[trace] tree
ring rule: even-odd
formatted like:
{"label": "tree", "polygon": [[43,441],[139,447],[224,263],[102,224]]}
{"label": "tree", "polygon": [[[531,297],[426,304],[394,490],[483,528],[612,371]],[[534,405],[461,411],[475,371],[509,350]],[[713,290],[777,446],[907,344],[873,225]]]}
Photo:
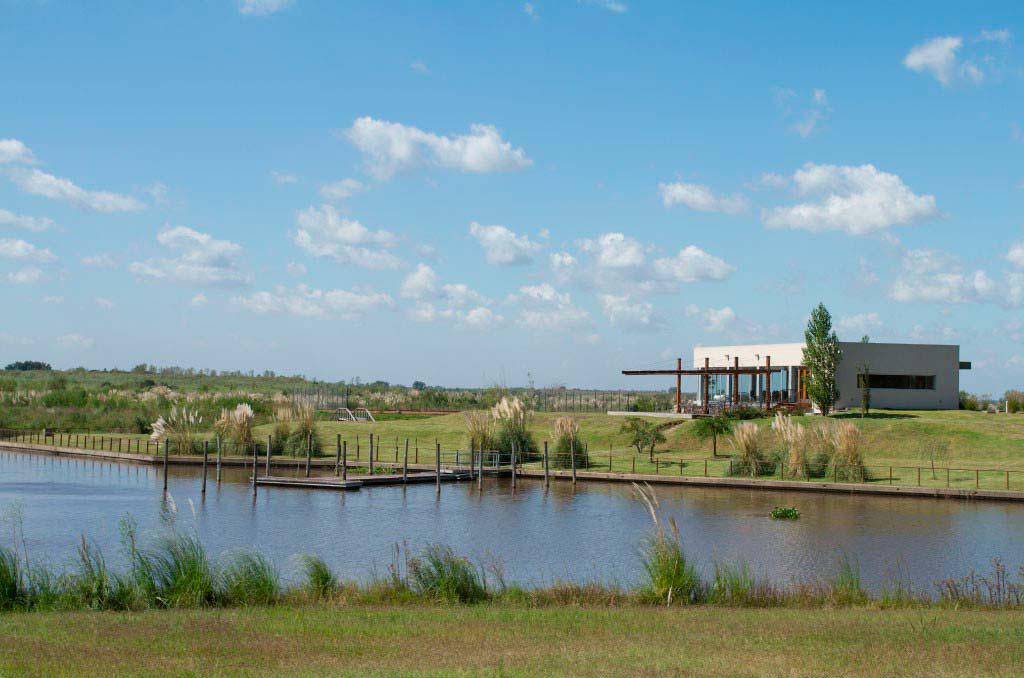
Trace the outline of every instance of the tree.
{"label": "tree", "polygon": [[48,371],[52,369],[50,364],[39,361],[17,361],[7,365],[4,369],[8,371],[28,371],[37,370]]}
{"label": "tree", "polygon": [[823,415],[829,415],[840,395],[836,381],[836,372],[841,356],[837,335],[833,329],[831,315],[820,302],[810,315],[805,333],[805,346],[803,350],[803,360],[808,372],[807,392],[811,399],[819,408]]}
{"label": "tree", "polygon": [[720,416],[706,417],[696,419],[693,424],[693,432],[702,442],[711,439],[713,443],[713,455],[717,457],[717,437],[720,435],[726,435],[732,431],[732,423],[728,417],[719,415]]}
{"label": "tree", "polygon": [[861,392],[861,402],[862,418],[867,416],[869,412],[871,404],[870,369],[866,363],[858,367],[857,378],[858,386]]}
{"label": "tree", "polygon": [[659,428],[657,424],[645,420],[639,417],[627,417],[619,432],[630,434],[630,444],[636,448],[639,455],[648,450],[650,462],[653,462],[653,453],[657,444],[665,442],[666,438]]}
{"label": "tree", "polygon": [[427,388],[425,382],[421,381],[414,381],[412,387],[414,389],[421,391]]}

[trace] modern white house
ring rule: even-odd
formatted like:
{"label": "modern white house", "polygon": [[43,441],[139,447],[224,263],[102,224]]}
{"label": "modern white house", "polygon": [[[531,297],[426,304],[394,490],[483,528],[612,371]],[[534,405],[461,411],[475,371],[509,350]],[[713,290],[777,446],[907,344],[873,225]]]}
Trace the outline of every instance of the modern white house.
{"label": "modern white house", "polygon": [[[959,370],[971,368],[970,362],[960,362],[959,345],[908,344],[865,342],[840,342],[842,355],[836,376],[839,394],[836,409],[860,407],[862,366],[867,368],[872,407],[894,409],[957,409],[959,405]],[[803,365],[803,343],[709,346],[694,348],[692,373],[707,370],[706,375],[699,375],[701,382],[697,395],[697,405],[720,403],[736,404],[745,402],[762,403],[767,402],[808,403],[805,385],[806,369]]]}

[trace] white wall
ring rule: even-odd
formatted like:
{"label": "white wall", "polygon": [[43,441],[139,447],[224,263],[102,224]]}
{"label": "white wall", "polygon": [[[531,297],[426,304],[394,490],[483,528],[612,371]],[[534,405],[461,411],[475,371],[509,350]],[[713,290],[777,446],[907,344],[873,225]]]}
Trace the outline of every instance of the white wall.
{"label": "white wall", "polygon": [[705,356],[709,359],[710,367],[732,367],[734,363],[734,358],[738,356],[742,367],[764,366],[766,356],[770,356],[772,366],[797,366],[802,364],[802,355],[803,343],[788,343],[784,344],[735,345],[727,346],[698,347],[693,349],[694,363],[685,367],[703,367]]}
{"label": "white wall", "polygon": [[865,363],[873,374],[917,375],[933,375],[935,379],[935,390],[871,389],[872,407],[898,409],[957,409],[959,404],[959,346],[952,345],[902,344],[840,342],[842,357],[837,373],[837,384],[841,394],[836,407],[856,409],[860,407],[861,391],[857,386],[857,367]]}

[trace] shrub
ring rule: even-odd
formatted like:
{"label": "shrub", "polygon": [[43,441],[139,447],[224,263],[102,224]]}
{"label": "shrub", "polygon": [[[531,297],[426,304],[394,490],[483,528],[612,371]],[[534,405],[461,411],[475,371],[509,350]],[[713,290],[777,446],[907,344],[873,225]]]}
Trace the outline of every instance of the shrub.
{"label": "shrub", "polygon": [[657,444],[665,442],[666,438],[657,424],[638,417],[627,417],[620,428],[620,432],[630,435],[630,444],[636,448],[638,456],[646,450],[652,463],[655,448]]}
{"label": "shrub", "polygon": [[221,596],[224,603],[236,605],[267,605],[276,601],[280,594],[280,579],[278,571],[271,561],[258,553],[242,552],[231,556],[221,572]]}
{"label": "shrub", "polygon": [[9,610],[27,607],[29,599],[25,584],[25,577],[17,554],[14,550],[4,547],[0,547],[0,610]]}
{"label": "shrub", "polygon": [[575,457],[575,468],[587,468],[589,464],[589,458],[584,444],[580,441],[578,420],[569,416],[563,416],[555,420],[553,436],[555,442],[554,449],[553,465],[557,468],[573,468],[573,457]]}
{"label": "shrub", "polygon": [[832,422],[827,432],[832,442],[833,453],[832,458],[833,477],[842,480],[857,482],[863,482],[866,476],[861,448],[862,444],[862,433],[851,422]]}
{"label": "shrub", "polygon": [[496,430],[494,443],[497,449],[502,452],[511,453],[514,449],[519,460],[527,461],[536,458],[537,445],[528,429],[529,414],[521,399],[514,397],[503,397],[492,409]]}
{"label": "shrub", "polygon": [[430,545],[424,551],[422,556],[409,561],[408,568],[413,590],[422,595],[451,603],[472,603],[484,600],[488,595],[480,574],[468,560],[454,554],[448,546]]}
{"label": "shrub", "polygon": [[144,566],[138,571],[151,581],[144,587],[152,590],[158,603],[165,607],[196,607],[211,604],[214,600],[215,587],[213,571],[204,548],[196,537],[174,534],[160,541],[156,550],[141,556]]}
{"label": "shrub", "polygon": [[792,478],[808,478],[810,474],[807,451],[808,439],[805,428],[794,421],[792,417],[777,413],[772,423],[772,428],[776,433],[782,445],[785,454],[787,475]]}
{"label": "shrub", "polygon": [[749,475],[755,478],[759,473],[770,470],[767,466],[763,448],[763,441],[761,432],[757,425],[751,422],[741,422],[734,428],[731,441],[733,447],[738,455],[732,462],[732,473],[738,475]]}
{"label": "shrub", "polygon": [[279,407],[274,410],[273,419],[272,445],[274,454],[285,454],[287,445],[292,433],[292,427],[291,423],[293,418],[291,409],[287,407]]}
{"label": "shrub", "polygon": [[180,411],[177,406],[173,406],[166,417],[160,416],[152,425],[151,439],[157,442],[168,440],[174,443],[178,452],[188,454],[192,452],[194,440],[197,434],[198,426],[203,422],[198,410],[181,407]]}
{"label": "shrub", "polygon": [[489,412],[480,410],[471,410],[464,413],[467,434],[470,444],[475,446],[476,449],[489,450],[494,446],[494,421]]}

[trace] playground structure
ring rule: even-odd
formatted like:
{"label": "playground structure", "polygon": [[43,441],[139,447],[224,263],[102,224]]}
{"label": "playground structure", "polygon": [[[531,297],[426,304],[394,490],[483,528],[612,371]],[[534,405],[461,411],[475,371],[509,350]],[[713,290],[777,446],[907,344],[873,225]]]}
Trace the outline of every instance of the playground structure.
{"label": "playground structure", "polygon": [[356,408],[354,411],[346,407],[338,408],[337,415],[337,421],[363,422],[367,421],[377,423],[371,412],[365,408]]}

